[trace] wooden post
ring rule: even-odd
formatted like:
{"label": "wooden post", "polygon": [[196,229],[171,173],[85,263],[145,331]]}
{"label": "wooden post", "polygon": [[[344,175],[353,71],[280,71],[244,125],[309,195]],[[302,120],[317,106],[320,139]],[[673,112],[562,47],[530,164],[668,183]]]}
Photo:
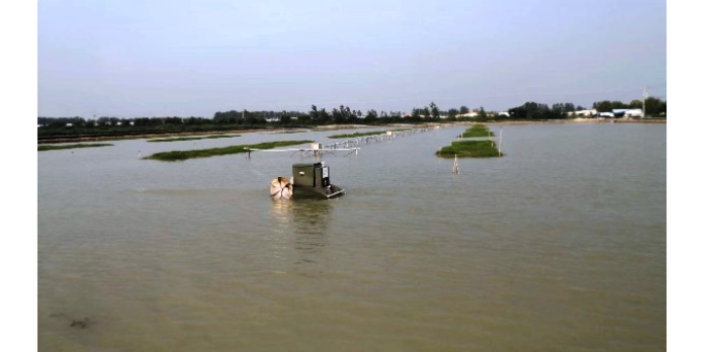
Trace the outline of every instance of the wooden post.
{"label": "wooden post", "polygon": [[501,152],[502,144],[502,137],[503,129],[501,126],[500,130],[499,143],[499,156],[503,155],[502,154]]}

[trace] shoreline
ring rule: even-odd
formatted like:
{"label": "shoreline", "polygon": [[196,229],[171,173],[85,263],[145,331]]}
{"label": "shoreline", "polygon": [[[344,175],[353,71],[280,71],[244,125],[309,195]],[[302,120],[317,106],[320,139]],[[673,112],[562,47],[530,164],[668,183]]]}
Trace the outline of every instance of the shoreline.
{"label": "shoreline", "polygon": [[[262,128],[263,129],[234,130],[203,132],[187,132],[171,133],[113,136],[80,137],[72,138],[60,138],[44,139],[38,140],[38,144],[82,142],[117,140],[158,138],[173,136],[212,135],[230,134],[234,133],[238,134],[266,132],[275,132],[285,130],[306,130],[305,128],[276,128],[272,129]],[[490,125],[521,125],[544,124],[567,124],[574,123],[605,124],[616,123],[623,124],[627,123],[646,124],[660,123],[667,124],[667,119],[628,120],[610,119],[598,120],[593,119],[579,119],[532,121],[462,121],[451,123],[442,123],[443,125],[458,126],[474,125],[478,123]],[[388,127],[410,127],[421,126],[429,124],[439,124],[434,122],[417,124],[397,123],[382,125],[335,125],[313,126],[307,130],[315,131],[327,131],[347,129],[358,129]]]}

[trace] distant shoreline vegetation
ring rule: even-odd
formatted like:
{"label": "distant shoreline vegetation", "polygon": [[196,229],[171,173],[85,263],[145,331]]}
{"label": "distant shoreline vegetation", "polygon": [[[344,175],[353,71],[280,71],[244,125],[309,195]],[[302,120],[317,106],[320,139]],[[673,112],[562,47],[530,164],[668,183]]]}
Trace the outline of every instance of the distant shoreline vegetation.
{"label": "distant shoreline vegetation", "polygon": [[204,158],[216,156],[235,154],[247,152],[247,149],[269,149],[311,143],[314,141],[306,140],[302,140],[298,141],[282,141],[268,142],[250,145],[239,145],[219,148],[215,148],[194,150],[180,151],[160,152],[142,159],[146,159],[164,161],[182,161],[195,158]]}
{"label": "distant shoreline vegetation", "polygon": [[195,137],[180,137],[160,139],[153,139],[146,141],[152,143],[167,142],[190,141],[195,140],[210,139],[229,138],[236,137],[240,137],[240,135],[213,135],[215,136]]}
{"label": "distant shoreline vegetation", "polygon": [[649,114],[643,121],[655,116],[666,117],[666,101],[653,97],[644,100],[634,100],[628,103],[617,101],[602,101],[593,103],[591,110],[571,103],[558,103],[550,105],[531,102],[502,111],[485,111],[483,107],[471,109],[465,106],[443,110],[433,102],[423,108],[415,107],[408,112],[398,111],[377,111],[373,109],[363,112],[343,105],[329,110],[312,105],[310,111],[236,111],[216,112],[212,118],[200,117],[135,117],[131,118],[101,117],[94,119],[85,119],[81,117],[38,117],[38,139],[40,143],[63,141],[149,136],[153,137],[184,133],[195,133],[210,134],[220,132],[254,130],[272,130],[284,128],[297,128],[306,129],[334,125],[360,125],[375,126],[395,124],[410,124],[472,122],[529,122],[555,120],[566,120],[579,117],[581,113],[588,110],[594,113],[611,112],[617,109],[641,109],[645,104],[645,111]]}
{"label": "distant shoreline vegetation", "polygon": [[39,145],[38,147],[38,151],[59,150],[65,149],[88,148],[96,147],[113,146],[113,144],[107,144],[101,143],[99,144],[81,144],[59,145]]}

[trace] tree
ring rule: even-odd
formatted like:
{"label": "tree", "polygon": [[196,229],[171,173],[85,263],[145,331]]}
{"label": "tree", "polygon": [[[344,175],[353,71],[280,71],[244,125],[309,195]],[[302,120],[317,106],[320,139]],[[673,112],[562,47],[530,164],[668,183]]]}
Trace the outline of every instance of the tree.
{"label": "tree", "polygon": [[463,106],[460,107],[459,112],[461,114],[465,114],[469,113],[469,109],[468,107],[463,105]]}
{"label": "tree", "polygon": [[523,106],[515,107],[508,110],[509,113],[512,118],[521,119],[525,118],[528,119],[551,119],[562,118],[565,116],[561,113],[558,113],[552,110],[545,104],[541,104],[533,102],[526,102]]}
{"label": "tree", "polygon": [[430,110],[428,106],[425,106],[422,110],[422,112],[425,118],[430,118],[431,114],[430,115]]}
{"label": "tree", "polygon": [[311,117],[308,115],[304,115],[306,114],[298,116],[298,122],[302,124],[306,124],[311,121]]}
{"label": "tree", "polygon": [[596,102],[593,104],[593,108],[597,110],[599,112],[611,112],[613,109],[612,102],[610,101],[599,101],[601,102]]}
{"label": "tree", "polygon": [[311,118],[314,122],[318,120],[319,117],[318,112],[316,105],[312,105],[311,108],[310,116]]}
{"label": "tree", "polygon": [[645,109],[646,109],[645,113],[648,115],[661,115],[666,114],[666,103],[658,98],[654,97],[650,97],[645,100]]}
{"label": "tree", "polygon": [[449,119],[453,119],[459,114],[459,110],[452,108],[448,110],[448,117]]}
{"label": "tree", "polygon": [[620,101],[611,101],[612,109],[624,109],[628,108],[628,105]]}
{"label": "tree", "polygon": [[478,115],[478,119],[481,121],[486,121],[487,119],[487,114],[484,109],[485,108],[481,107],[480,108]]}
{"label": "tree", "polygon": [[318,113],[318,117],[317,122],[321,124],[325,124],[330,121],[331,118],[329,113],[327,112],[325,108],[322,108]]}
{"label": "tree", "polygon": [[344,122],[344,118],[341,111],[340,112],[337,108],[333,108],[332,113],[332,117],[333,121],[337,124],[340,124]]}
{"label": "tree", "polygon": [[438,106],[433,102],[431,102],[430,105],[430,109],[431,115],[433,119],[439,119],[439,117],[440,115]]}
{"label": "tree", "polygon": [[365,118],[365,121],[367,121],[370,123],[372,123],[376,121],[378,117],[376,110],[372,109],[370,111],[369,109]]}
{"label": "tree", "polygon": [[421,117],[421,109],[413,108],[411,116],[411,119],[415,121],[419,121]]}

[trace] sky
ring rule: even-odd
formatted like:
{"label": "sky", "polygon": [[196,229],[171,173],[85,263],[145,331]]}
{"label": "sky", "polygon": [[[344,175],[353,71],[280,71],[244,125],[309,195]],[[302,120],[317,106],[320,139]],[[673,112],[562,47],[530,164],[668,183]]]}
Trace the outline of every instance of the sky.
{"label": "sky", "polygon": [[408,112],[413,108],[434,102],[443,110],[464,106],[500,111],[531,101],[548,104],[570,102],[590,108],[594,101],[642,99],[644,85],[650,94],[666,100],[666,2],[662,0],[578,0],[370,1],[239,1],[225,0],[181,1],[143,1],[39,0],[38,5],[38,116],[113,116],[125,118],[143,116],[189,116],[212,117],[215,112],[233,110],[286,110],[309,111],[312,104],[330,109],[342,105],[365,111],[370,109]]}

